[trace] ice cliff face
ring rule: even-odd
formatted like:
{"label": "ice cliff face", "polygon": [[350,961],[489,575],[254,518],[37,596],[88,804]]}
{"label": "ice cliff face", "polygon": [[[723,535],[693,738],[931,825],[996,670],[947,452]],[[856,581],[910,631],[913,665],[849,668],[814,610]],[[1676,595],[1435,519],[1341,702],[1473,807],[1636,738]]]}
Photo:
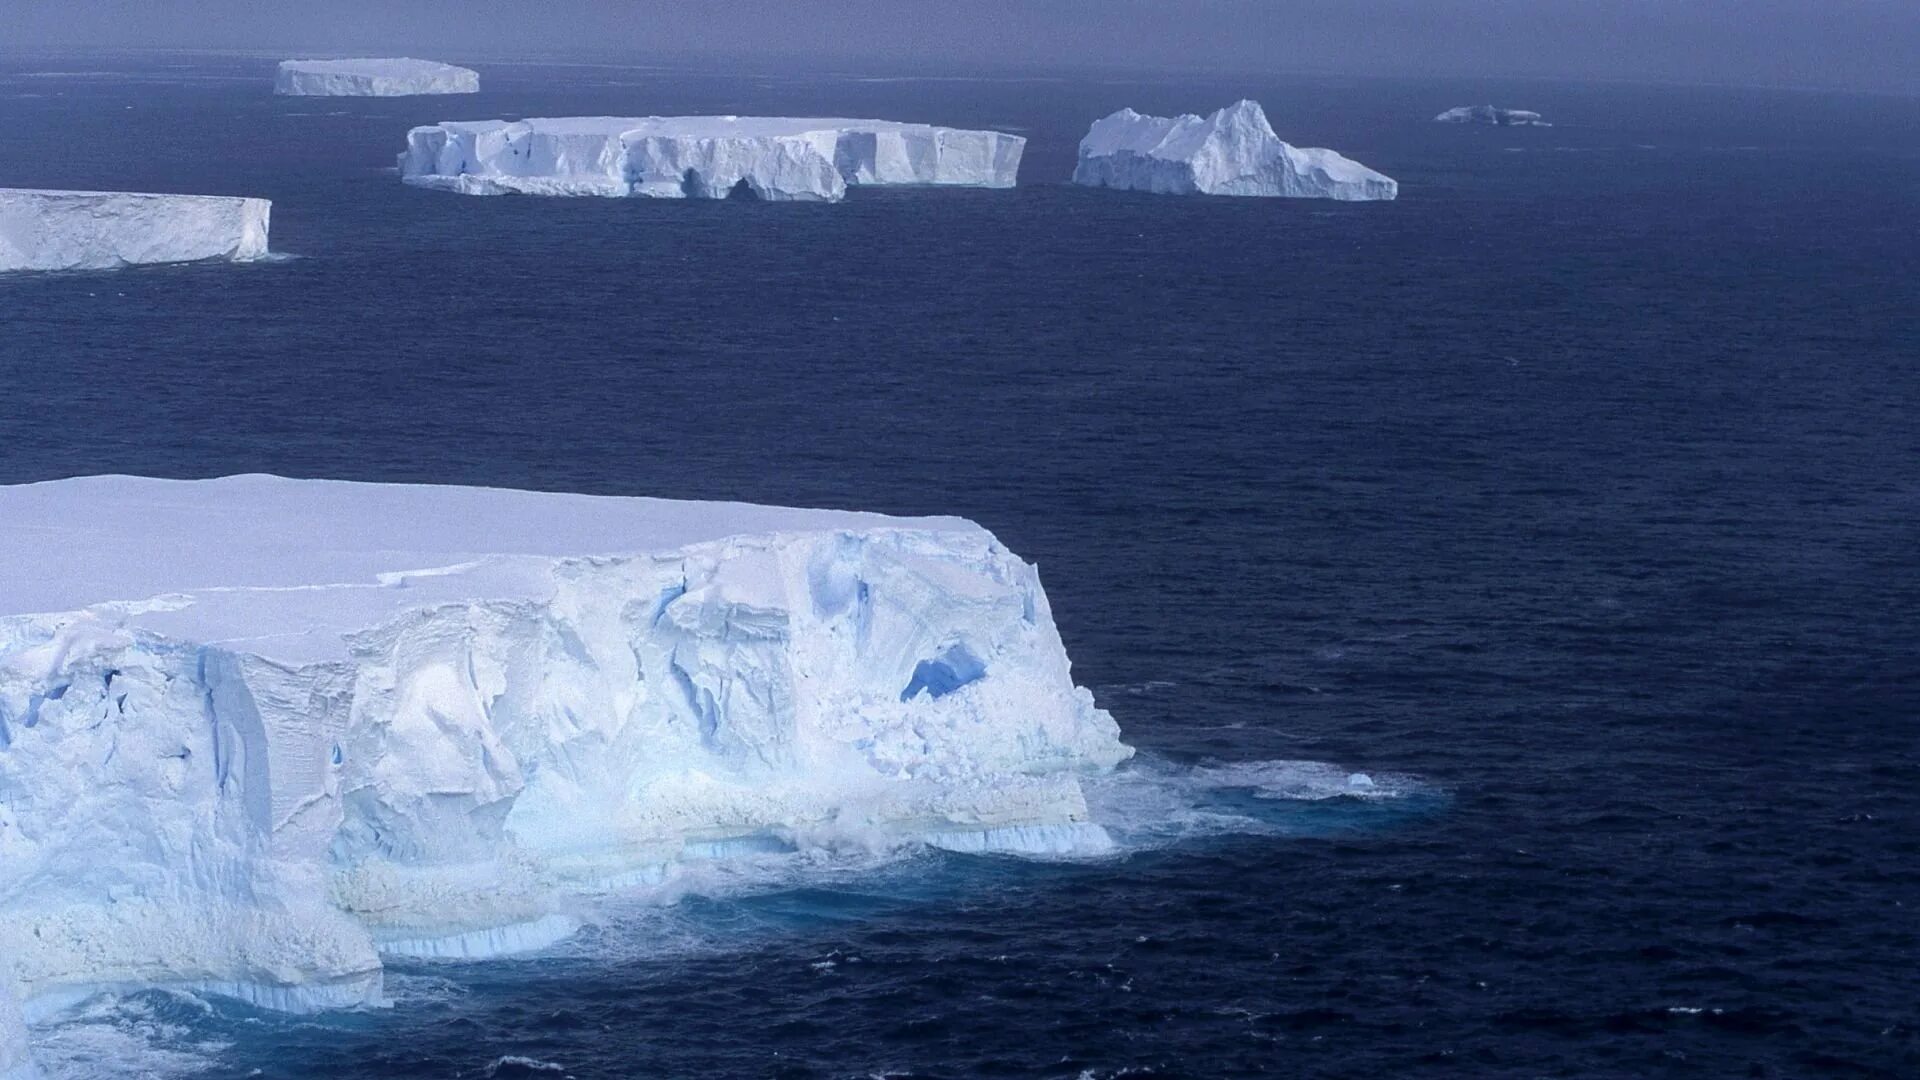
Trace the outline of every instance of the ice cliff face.
{"label": "ice cliff face", "polygon": [[34,1016],[103,987],[189,985],[294,1010],[378,1000],[382,954],[477,955],[545,944],[569,933],[568,894],[672,875],[682,857],[818,844],[927,842],[965,850],[1100,851],[1107,838],[1089,821],[1077,775],[1127,758],[1115,724],[1076,686],[1035,570],[965,521],[459,488],[356,484],[249,476],[197,482],[97,477],[0,488],[0,534],[11,557],[0,569],[0,959],[0,1077],[5,1077],[13,999]]}
{"label": "ice cliff face", "polygon": [[1550,126],[1539,113],[1530,111],[1498,108],[1490,105],[1453,107],[1435,117],[1436,122],[1501,126]]}
{"label": "ice cliff face", "polygon": [[1172,118],[1145,116],[1127,108],[1095,122],[1081,142],[1073,182],[1083,185],[1175,194],[1311,197],[1344,200],[1390,200],[1397,196],[1397,182],[1331,150],[1295,148],[1276,137],[1259,103],[1244,99],[1205,118],[1189,114]]}
{"label": "ice cliff face", "polygon": [[38,1074],[30,1060],[26,1029],[17,1003],[12,996],[11,987],[3,972],[0,972],[0,1080],[36,1080]]}
{"label": "ice cliff face", "polygon": [[723,198],[739,195],[782,201],[838,201],[849,185],[947,185],[1004,188],[1014,184],[1025,140],[1012,135],[870,120],[714,116],[665,118],[584,117],[444,123],[414,128],[398,161],[401,178],[412,184],[468,193]]}
{"label": "ice cliff face", "polygon": [[108,269],[134,264],[184,262],[219,259],[244,261],[267,255],[270,202],[263,199],[189,195],[0,189],[0,271]]}
{"label": "ice cliff face", "polygon": [[406,58],[307,60],[288,60],[280,63],[276,74],[275,93],[280,95],[373,96],[377,97],[476,93],[479,89],[479,76],[474,70],[438,62]]}

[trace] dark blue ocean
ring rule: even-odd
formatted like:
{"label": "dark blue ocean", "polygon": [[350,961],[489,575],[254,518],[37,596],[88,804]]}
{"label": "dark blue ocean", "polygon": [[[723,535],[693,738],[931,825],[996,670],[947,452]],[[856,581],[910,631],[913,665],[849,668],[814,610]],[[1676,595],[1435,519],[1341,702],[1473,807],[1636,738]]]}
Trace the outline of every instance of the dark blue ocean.
{"label": "dark blue ocean", "polygon": [[[715,874],[676,900],[604,904],[585,933],[545,956],[394,966],[394,1009],[294,1018],[162,993],[102,1001],[35,1035],[55,1077],[1920,1077],[1920,100],[1805,92],[1565,84],[1009,73],[921,79],[910,73],[479,64],[487,91],[471,99],[273,99],[270,57],[63,57],[0,64],[0,184],[270,196],[277,263],[0,278],[0,483],[109,471],[198,477],[246,471],[965,514],[1040,566],[1077,673],[1142,753],[1094,795],[1124,854],[1084,863],[930,854],[878,865],[778,856]],[[868,115],[1016,131],[1031,139],[1016,191],[857,190],[840,206],[461,197],[403,187],[390,167],[411,124],[498,116],[688,112]],[[1255,96],[1291,142],[1334,147],[1402,182],[1395,203],[1152,197],[1065,187],[1080,133],[1110,110],[1204,111]],[[1485,101],[1546,112],[1553,129],[1462,129],[1429,122],[1441,108]]]}

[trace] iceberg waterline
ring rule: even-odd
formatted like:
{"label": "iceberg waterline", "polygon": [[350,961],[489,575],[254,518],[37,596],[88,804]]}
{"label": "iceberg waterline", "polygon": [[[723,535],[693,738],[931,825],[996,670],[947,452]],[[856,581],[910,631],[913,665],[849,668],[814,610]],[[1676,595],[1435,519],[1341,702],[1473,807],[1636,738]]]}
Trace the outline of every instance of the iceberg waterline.
{"label": "iceberg waterline", "polygon": [[0,954],[13,963],[0,988],[35,1014],[103,987],[190,986],[294,1010],[381,1000],[381,955],[470,956],[544,945],[572,930],[564,898],[624,880],[654,879],[724,843],[887,843],[909,838],[964,850],[1105,851],[1079,781],[1130,756],[1113,721],[1074,682],[1035,571],[967,521],[476,489],[340,483],[250,476],[197,482],[100,477],[0,488],[0,533],[18,557],[0,572],[0,911]]}
{"label": "iceberg waterline", "polygon": [[1207,116],[1153,117],[1124,108],[1094,123],[1080,143],[1073,180],[1076,184],[1168,194],[1201,194],[1324,198],[1352,201],[1393,200],[1397,195],[1396,181],[1328,149],[1294,147],[1278,138],[1259,103],[1243,100]]}
{"label": "iceberg waterline", "polygon": [[276,73],[275,94],[306,96],[370,96],[379,97],[476,93],[479,89],[479,75],[471,69],[434,61],[405,58],[360,58],[328,60],[289,60],[280,62]]}
{"label": "iceberg waterline", "polygon": [[0,189],[0,272],[109,269],[130,265],[218,260],[247,261],[267,256],[271,203],[266,199],[220,196],[23,189]]}
{"label": "iceberg waterline", "polygon": [[726,198],[741,194],[776,201],[839,201],[849,185],[930,185],[1002,188],[1013,187],[1026,140],[1016,135],[877,120],[716,116],[686,117],[574,117],[439,123],[413,128],[397,165],[406,183],[470,194],[529,194],[620,197]]}

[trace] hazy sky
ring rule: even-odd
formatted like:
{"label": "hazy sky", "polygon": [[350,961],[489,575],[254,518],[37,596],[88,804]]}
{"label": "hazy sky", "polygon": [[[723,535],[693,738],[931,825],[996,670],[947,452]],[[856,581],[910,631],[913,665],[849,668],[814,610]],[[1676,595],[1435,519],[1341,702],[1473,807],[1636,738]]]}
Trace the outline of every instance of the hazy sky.
{"label": "hazy sky", "polygon": [[125,0],[0,0],[0,49],[164,47],[425,55],[453,60],[520,53],[589,50],[638,58],[738,56],[949,68],[982,64],[1415,74],[1561,76],[1697,82],[1842,85],[1920,93],[1920,0],[946,0]]}

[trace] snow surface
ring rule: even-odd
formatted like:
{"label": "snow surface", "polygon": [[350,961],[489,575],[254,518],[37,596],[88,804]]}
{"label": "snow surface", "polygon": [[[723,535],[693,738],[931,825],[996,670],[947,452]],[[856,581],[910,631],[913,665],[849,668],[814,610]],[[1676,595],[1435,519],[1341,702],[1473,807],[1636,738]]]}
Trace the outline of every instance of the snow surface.
{"label": "snow surface", "polygon": [[218,259],[246,261],[267,255],[271,203],[264,199],[216,196],[16,189],[0,189],[0,271],[106,269],[135,264],[186,262]]}
{"label": "snow surface", "polygon": [[1126,108],[1095,122],[1081,142],[1073,182],[1082,185],[1175,194],[1311,197],[1345,200],[1391,200],[1397,196],[1397,182],[1331,150],[1293,147],[1277,137],[1258,103],[1246,99],[1206,116],[1151,117]]}
{"label": "snow surface", "polygon": [[281,95],[356,96],[397,96],[462,94],[479,92],[479,76],[474,70],[438,62],[408,58],[367,58],[331,60],[286,60],[279,63],[274,92]]}
{"label": "snow surface", "polygon": [[551,195],[722,198],[741,193],[768,200],[838,201],[848,185],[941,185],[1004,188],[1013,186],[1026,140],[1014,135],[875,120],[711,116],[634,118],[582,117],[450,122],[414,128],[397,163],[407,183],[471,194],[529,193]]}
{"label": "snow surface", "polygon": [[107,475],[0,488],[0,770],[0,959],[0,1064],[17,999],[32,1020],[104,988],[184,986],[294,1011],[382,1000],[381,954],[470,957],[544,946],[573,931],[569,895],[670,877],[689,859],[847,844],[881,851],[903,843],[1046,854],[1104,853],[1112,842],[1088,817],[1080,778],[1128,758],[1115,723],[1076,685],[1036,572],[974,523],[955,519],[453,487],[365,484],[251,475],[190,482]]}
{"label": "snow surface", "polygon": [[1541,114],[1530,111],[1499,108],[1489,105],[1455,107],[1447,110],[1435,117],[1436,122],[1501,126],[1553,126],[1543,120]]}

